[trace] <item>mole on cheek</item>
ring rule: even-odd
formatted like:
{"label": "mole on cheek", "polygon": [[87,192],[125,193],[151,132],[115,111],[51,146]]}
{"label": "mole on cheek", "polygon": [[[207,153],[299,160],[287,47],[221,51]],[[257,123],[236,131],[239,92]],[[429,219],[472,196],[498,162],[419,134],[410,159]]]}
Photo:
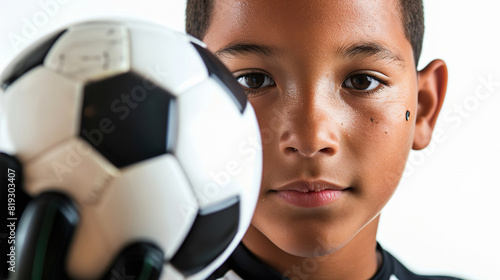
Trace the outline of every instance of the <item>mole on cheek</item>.
{"label": "mole on cheek", "polygon": [[410,116],[410,112],[408,109],[406,112],[406,121],[409,121]]}

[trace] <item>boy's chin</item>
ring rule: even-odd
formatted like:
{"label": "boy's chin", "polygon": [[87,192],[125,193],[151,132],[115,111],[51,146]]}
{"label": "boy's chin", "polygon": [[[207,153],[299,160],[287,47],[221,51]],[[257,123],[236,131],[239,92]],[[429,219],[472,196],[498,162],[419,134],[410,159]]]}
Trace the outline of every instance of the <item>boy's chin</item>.
{"label": "boy's chin", "polygon": [[360,223],[338,224],[329,225],[319,224],[316,226],[309,225],[293,226],[287,226],[274,224],[274,227],[263,227],[261,231],[258,225],[252,224],[244,237],[243,242],[251,251],[257,251],[270,253],[276,256],[282,255],[283,252],[294,257],[311,258],[316,258],[336,253],[348,244],[356,246],[353,242],[367,244],[375,242],[379,215],[367,222],[357,221]]}
{"label": "boy's chin", "polygon": [[283,251],[293,256],[307,258],[315,258],[320,257],[334,253],[341,249],[351,240],[353,236],[344,236],[340,235],[332,236],[323,236],[319,235],[305,236],[297,236],[293,237],[288,234],[287,238],[276,238],[279,240],[274,241],[275,245]]}
{"label": "boy's chin", "polygon": [[[285,253],[294,257],[309,258],[315,258],[320,257],[334,253],[342,248],[353,238],[355,234],[348,234],[347,232],[334,234],[323,232],[318,232],[307,228],[281,231],[262,232],[251,225],[242,242],[252,251],[256,249],[259,251],[264,250],[268,252],[271,250],[280,255],[280,251]],[[260,247],[258,250],[256,247]]]}

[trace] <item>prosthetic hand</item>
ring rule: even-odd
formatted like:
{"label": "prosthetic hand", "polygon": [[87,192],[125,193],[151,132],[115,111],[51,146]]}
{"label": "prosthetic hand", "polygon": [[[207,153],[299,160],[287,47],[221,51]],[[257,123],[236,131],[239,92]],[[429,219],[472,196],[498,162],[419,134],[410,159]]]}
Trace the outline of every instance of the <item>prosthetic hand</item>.
{"label": "prosthetic hand", "polygon": [[[22,167],[19,161],[14,157],[0,152],[1,188],[6,197],[10,199],[12,212],[8,211],[7,220],[18,228],[14,234],[10,234],[10,228],[6,235],[12,235],[11,241],[8,247],[12,245],[15,249],[15,256],[11,271],[8,279],[16,280],[33,279],[47,280],[70,279],[65,268],[67,255],[71,242],[80,219],[77,205],[67,196],[61,193],[53,192],[43,193],[31,199],[22,189]],[[154,245],[143,242],[138,242],[128,246],[121,251],[102,278],[102,280],[130,280],[137,279],[152,280],[159,279],[163,265],[163,251]]]}

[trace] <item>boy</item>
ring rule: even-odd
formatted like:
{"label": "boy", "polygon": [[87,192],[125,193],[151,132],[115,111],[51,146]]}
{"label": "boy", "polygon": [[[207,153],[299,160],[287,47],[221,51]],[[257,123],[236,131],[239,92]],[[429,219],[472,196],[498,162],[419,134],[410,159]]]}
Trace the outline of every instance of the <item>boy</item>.
{"label": "boy", "polygon": [[256,112],[262,135],[264,163],[260,198],[250,227],[241,244],[226,263],[213,275],[213,279],[343,279],[453,279],[442,277],[421,277],[410,272],[375,241],[380,212],[398,186],[410,148],[423,149],[429,144],[434,126],[444,99],[447,85],[447,69],[444,61],[436,60],[417,72],[423,36],[423,9],[421,0],[310,0],[306,1],[276,0],[188,0],[186,12],[186,31],[204,42],[225,63],[245,90]]}

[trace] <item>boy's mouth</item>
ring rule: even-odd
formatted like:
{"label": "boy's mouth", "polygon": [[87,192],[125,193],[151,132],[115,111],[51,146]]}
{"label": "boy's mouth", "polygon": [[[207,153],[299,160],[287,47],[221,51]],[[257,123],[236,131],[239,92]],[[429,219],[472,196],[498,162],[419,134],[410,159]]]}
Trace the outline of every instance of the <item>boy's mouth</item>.
{"label": "boy's mouth", "polygon": [[341,187],[329,182],[320,180],[312,181],[299,180],[282,186],[271,191],[287,203],[298,207],[311,208],[319,207],[327,205],[340,198],[347,187]]}

